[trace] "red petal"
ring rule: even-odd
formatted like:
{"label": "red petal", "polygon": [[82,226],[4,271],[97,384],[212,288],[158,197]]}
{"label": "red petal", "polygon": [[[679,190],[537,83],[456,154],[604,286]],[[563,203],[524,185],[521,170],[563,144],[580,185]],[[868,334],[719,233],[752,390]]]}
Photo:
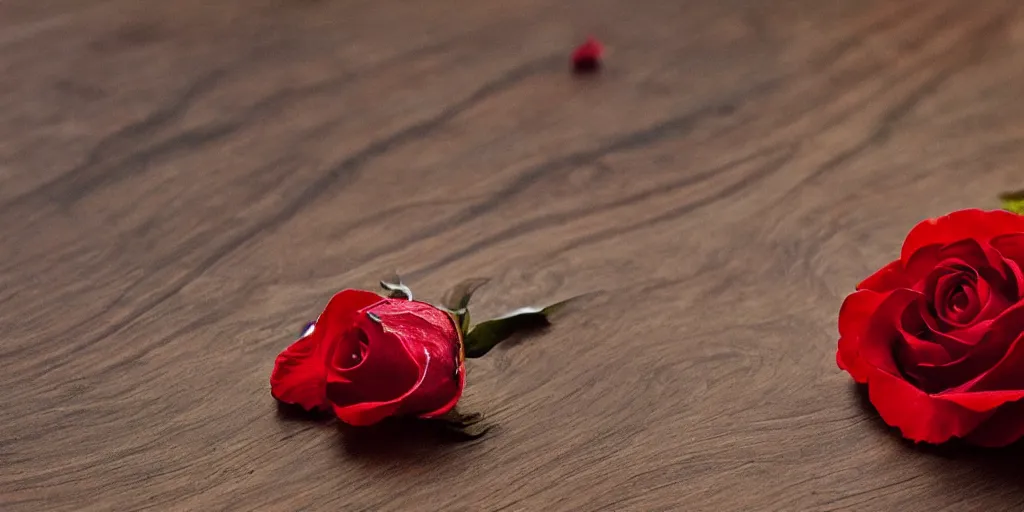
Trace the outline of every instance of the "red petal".
{"label": "red petal", "polygon": [[459,369],[459,376],[456,391],[448,401],[440,407],[432,411],[419,415],[423,418],[431,418],[444,415],[455,407],[460,399],[465,386],[465,374],[466,372],[464,364],[460,364]]}
{"label": "red petal", "polygon": [[991,412],[975,412],[950,401],[939,399],[923,392],[901,378],[878,369],[872,369],[868,379],[869,398],[885,422],[891,426],[899,428],[903,436],[913,441],[937,444],[947,441],[954,437],[965,437],[992,414]]}
{"label": "red petal", "polygon": [[894,357],[894,349],[901,338],[900,328],[902,324],[904,314],[908,308],[923,300],[923,296],[918,292],[906,289],[898,289],[885,295],[868,321],[860,337],[859,352],[864,363],[873,368],[879,368],[893,375],[898,375],[900,371]]}
{"label": "red petal", "polygon": [[387,403],[407,393],[421,378],[427,359],[422,350],[411,351],[395,333],[364,316],[357,320],[357,330],[363,332],[369,342],[360,364],[352,366],[348,358],[352,355],[343,349],[344,345],[340,344],[328,355],[327,374],[327,396],[336,407],[345,407],[362,403]]}
{"label": "red petal", "polygon": [[975,209],[967,209],[953,212],[945,216],[921,222],[912,229],[905,240],[901,253],[901,261],[906,262],[919,249],[925,246],[935,244],[944,245],[961,240],[972,239],[986,242],[997,236],[1009,233],[1024,233],[1024,216],[1001,210],[987,211]]}
{"label": "red petal", "polygon": [[878,292],[886,292],[898,288],[908,287],[913,283],[908,283],[904,274],[903,266],[901,260],[895,260],[877,271],[859,284],[856,289],[859,290],[870,290]]}
{"label": "red petal", "polygon": [[[395,331],[410,352],[424,349],[429,356],[430,367],[423,378],[423,382],[418,391],[410,396],[401,406],[400,413],[411,415],[432,415],[441,414],[454,406],[460,397],[464,386],[464,370],[459,363],[459,335],[453,319],[450,315],[429,304],[416,301],[386,301],[372,307],[372,311],[388,329]],[[457,368],[461,368],[457,379],[455,375]]]}
{"label": "red petal", "polygon": [[1016,233],[995,237],[991,242],[992,247],[996,250],[1004,257],[1009,268],[1008,271],[1016,285],[1017,295],[1024,293],[1024,234]]}
{"label": "red petal", "polygon": [[900,337],[897,341],[898,355],[900,359],[901,367],[906,373],[913,373],[914,369],[920,366],[932,366],[945,364],[951,361],[951,356],[947,350],[939,344],[921,339],[900,327],[899,331]]}
{"label": "red petal", "polygon": [[886,296],[869,290],[862,290],[849,295],[844,301],[839,312],[839,327],[840,339],[838,343],[837,363],[840,368],[846,370],[857,382],[862,383],[866,382],[868,368],[862,360],[860,354],[861,337],[866,330],[872,316]]}
{"label": "red petal", "polygon": [[1015,261],[1020,266],[1024,266],[1024,233],[1011,233],[993,238],[990,245],[995,249],[1005,258]]}
{"label": "red petal", "polygon": [[369,426],[377,423],[388,417],[394,416],[399,407],[398,399],[388,402],[373,402],[354,404],[343,407],[334,406],[334,414],[343,422],[350,425],[359,427],[364,426]]}
{"label": "red petal", "polygon": [[328,357],[327,394],[340,420],[358,426],[370,425],[390,416],[420,415],[433,416],[443,414],[452,408],[460,397],[464,386],[464,370],[458,360],[458,334],[453,320],[448,314],[426,303],[403,300],[383,300],[360,312],[356,327],[369,339],[364,360],[350,367],[347,359],[354,352],[343,343]]}
{"label": "red petal", "polygon": [[301,338],[277,356],[270,380],[272,397],[282,402],[300,405],[306,410],[325,409],[323,366],[316,356],[323,337],[316,335],[315,332]]}
{"label": "red petal", "polygon": [[973,411],[951,401],[938,398],[923,391],[907,381],[901,374],[893,354],[893,344],[899,342],[899,324],[903,312],[923,298],[919,293],[909,290],[896,290],[886,296],[874,314],[861,340],[860,352],[863,360],[869,367],[867,378],[870,400],[887,424],[899,428],[905,437],[918,442],[941,443],[953,437],[964,437],[992,413]]}
{"label": "red petal", "polygon": [[940,253],[943,246],[935,244],[919,248],[918,250],[911,254],[907,261],[902,261],[904,270],[904,278],[907,284],[906,288],[912,288],[919,291],[924,291],[927,284],[926,279],[934,270],[940,262]]}
{"label": "red petal", "polygon": [[935,398],[947,401],[961,406],[967,409],[978,412],[990,412],[1001,406],[1010,402],[1014,402],[1024,398],[1024,390],[1015,390],[1013,391],[992,391],[944,393],[935,395]]}
{"label": "red petal", "polygon": [[328,393],[336,404],[334,408],[335,415],[342,421],[353,426],[368,426],[379,422],[388,417],[396,415],[406,400],[420,388],[430,368],[430,361],[429,354],[424,349],[425,362],[419,373],[418,380],[404,393],[389,400],[370,402],[359,402],[346,405],[338,405],[334,398],[340,392],[349,391],[358,386],[378,384],[391,384],[387,382],[397,376],[393,374],[377,374],[374,382],[361,381],[352,387],[340,387],[338,382],[331,381],[328,385]]}
{"label": "red petal", "polygon": [[1024,301],[1009,309],[991,323],[988,331],[975,348],[976,357],[989,359],[994,362],[989,369],[974,379],[958,387],[957,391],[968,392],[991,391],[1015,391],[1024,389]]}
{"label": "red petal", "polygon": [[308,410],[329,408],[325,395],[326,378],[325,359],[328,340],[332,340],[334,335],[351,323],[356,312],[366,306],[381,300],[381,297],[373,293],[357,290],[343,290],[332,298],[313,326],[313,330],[298,340],[278,355],[270,379],[272,396],[282,402],[299,405]]}

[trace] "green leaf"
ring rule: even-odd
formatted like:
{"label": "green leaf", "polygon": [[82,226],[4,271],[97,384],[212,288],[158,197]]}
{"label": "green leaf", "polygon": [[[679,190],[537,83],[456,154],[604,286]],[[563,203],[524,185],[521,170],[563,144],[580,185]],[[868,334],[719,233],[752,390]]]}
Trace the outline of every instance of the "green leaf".
{"label": "green leaf", "polygon": [[549,326],[551,317],[562,309],[576,297],[541,308],[529,307],[519,309],[501,317],[480,323],[465,335],[464,341],[466,358],[477,358],[484,355],[501,342],[520,332],[535,330]]}
{"label": "green leaf", "polygon": [[408,300],[412,300],[413,296],[411,289],[402,283],[400,277],[396,274],[389,280],[381,280],[380,285],[385,291],[389,292],[388,295],[391,298],[403,298]]}
{"label": "green leaf", "polygon": [[471,298],[475,291],[488,282],[489,278],[472,278],[459,283],[448,292],[442,302],[443,306],[450,311],[456,316],[459,326],[463,333],[468,332],[470,325],[470,315],[468,307]]}
{"label": "green leaf", "polygon": [[1002,203],[1002,207],[1006,210],[1020,214],[1024,214],[1024,190],[1019,190],[1017,191],[1001,194],[999,197]]}

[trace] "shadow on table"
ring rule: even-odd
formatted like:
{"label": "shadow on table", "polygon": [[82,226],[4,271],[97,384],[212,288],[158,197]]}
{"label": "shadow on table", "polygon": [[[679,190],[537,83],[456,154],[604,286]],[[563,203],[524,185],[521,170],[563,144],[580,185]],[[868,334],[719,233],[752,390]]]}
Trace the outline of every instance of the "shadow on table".
{"label": "shadow on table", "polygon": [[277,415],[278,419],[284,422],[293,422],[312,423],[327,424],[333,420],[333,416],[328,413],[315,411],[313,412],[307,411],[300,406],[277,402]]}
{"label": "shadow on table", "polygon": [[902,437],[898,429],[888,426],[880,417],[869,399],[866,386],[856,384],[855,391],[858,397],[858,403],[864,414],[870,415],[875,419],[874,424],[889,435],[906,451],[933,458],[944,466],[951,464],[960,469],[967,469],[984,479],[989,479],[1024,490],[1024,473],[1021,468],[1024,457],[1024,440],[1002,448],[985,448],[970,445],[958,439],[939,445],[915,443]]}
{"label": "shadow on table", "polygon": [[453,446],[473,441],[473,439],[455,432],[436,422],[411,419],[390,419],[369,427],[352,427],[339,422],[338,427],[340,438],[339,447],[347,456],[381,462],[429,455],[444,451]]}
{"label": "shadow on table", "polygon": [[367,427],[353,427],[337,421],[331,413],[309,412],[297,406],[278,403],[278,419],[285,422],[301,422],[325,426],[333,423],[337,431],[337,447],[348,458],[358,458],[370,462],[388,462],[426,456],[444,451],[452,446],[469,442],[475,439],[452,429],[440,422],[405,418],[390,418],[378,424]]}

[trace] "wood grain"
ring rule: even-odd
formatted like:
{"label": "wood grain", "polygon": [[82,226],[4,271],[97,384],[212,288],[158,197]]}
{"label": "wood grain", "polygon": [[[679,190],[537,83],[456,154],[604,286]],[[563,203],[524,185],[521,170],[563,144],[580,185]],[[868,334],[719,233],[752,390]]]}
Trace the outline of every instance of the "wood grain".
{"label": "wood grain", "polygon": [[[1017,450],[915,449],[886,428],[835,365],[836,315],[842,299],[862,277],[895,256],[907,230],[921,219],[965,207],[997,207],[996,193],[1022,187],[1024,148],[1024,10],[1013,0],[560,1],[152,0],[8,0],[0,4],[0,355],[0,508],[6,511],[157,510],[688,510],[1020,510],[1024,504]],[[498,427],[485,439],[457,444],[401,424],[356,431],[279,412],[267,389],[272,360],[340,287],[367,287],[397,269],[421,296],[437,298],[465,276],[493,278],[476,294],[476,319],[589,291],[601,293],[542,335],[501,347],[471,365],[464,407],[485,413]],[[596,78],[578,79],[568,73],[568,53],[590,33],[608,45],[607,66]]]}

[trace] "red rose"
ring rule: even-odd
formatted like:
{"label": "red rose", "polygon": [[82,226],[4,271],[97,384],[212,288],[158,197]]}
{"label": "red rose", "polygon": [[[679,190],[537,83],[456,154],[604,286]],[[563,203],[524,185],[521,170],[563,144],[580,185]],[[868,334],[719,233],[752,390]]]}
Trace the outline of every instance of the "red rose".
{"label": "red rose", "polygon": [[1005,446],[1024,436],[1024,324],[1024,216],[1004,211],[964,210],[918,224],[907,236],[899,259],[887,265],[861,283],[842,305],[839,317],[838,365],[860,383],[867,383],[870,400],[887,424],[898,427],[906,438],[919,442],[940,443],[955,437],[982,446]]}
{"label": "red rose", "polygon": [[453,408],[461,396],[465,384],[461,337],[451,315],[424,302],[386,298],[370,292],[345,289],[334,296],[318,319],[305,334],[277,357],[271,379],[271,393],[279,401],[299,405],[306,409],[332,410],[342,422],[357,426],[370,425],[390,416],[409,415],[427,418],[443,415]]}

